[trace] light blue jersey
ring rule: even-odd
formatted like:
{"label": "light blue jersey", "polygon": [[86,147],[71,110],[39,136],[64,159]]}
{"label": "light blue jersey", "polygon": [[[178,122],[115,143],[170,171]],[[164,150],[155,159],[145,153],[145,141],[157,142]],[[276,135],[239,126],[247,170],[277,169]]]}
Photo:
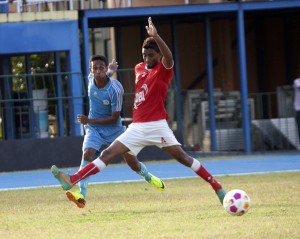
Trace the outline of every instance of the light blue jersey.
{"label": "light blue jersey", "polygon": [[[122,85],[119,81],[110,79],[104,88],[99,88],[95,85],[93,76],[89,74],[88,92],[90,108],[89,113],[89,118],[108,118],[112,116],[112,112],[120,112],[122,109],[123,96],[124,92]],[[113,125],[105,124],[95,124],[92,126],[99,127],[110,127]],[[120,116],[116,125],[122,125]]]}
{"label": "light blue jersey", "polygon": [[[94,80],[93,75],[90,74],[88,78],[88,85],[89,107],[90,107],[89,114],[88,118],[108,118],[112,116],[112,112],[120,112],[122,109],[123,98],[124,90],[120,82],[109,78],[108,82],[104,88],[98,88],[95,84]],[[85,125],[85,135],[83,145],[83,149],[88,148],[93,148],[98,150],[104,145],[108,145],[112,143],[115,139],[125,131],[125,128],[122,124],[121,118],[120,116],[116,124],[91,124]]]}

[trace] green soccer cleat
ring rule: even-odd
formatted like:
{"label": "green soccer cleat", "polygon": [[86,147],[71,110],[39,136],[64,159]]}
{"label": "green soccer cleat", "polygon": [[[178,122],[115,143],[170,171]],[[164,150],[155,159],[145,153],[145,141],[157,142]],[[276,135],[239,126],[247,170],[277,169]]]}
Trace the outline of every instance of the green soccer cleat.
{"label": "green soccer cleat", "polygon": [[68,199],[76,204],[78,208],[84,208],[86,203],[86,202],[83,195],[79,192],[74,192],[68,191],[67,190],[66,195]]}
{"label": "green soccer cleat", "polygon": [[59,182],[64,190],[68,190],[72,188],[73,186],[73,185],[70,180],[70,176],[69,175],[64,173],[58,169],[54,164],[51,168],[51,171],[54,176]]}
{"label": "green soccer cleat", "polygon": [[217,191],[216,193],[222,205],[223,205],[223,202],[225,195],[228,193],[222,188],[218,190]]}
{"label": "green soccer cleat", "polygon": [[163,181],[157,177],[149,173],[151,176],[151,178],[149,182],[151,184],[158,189],[162,191],[166,190],[165,189],[165,185]]}

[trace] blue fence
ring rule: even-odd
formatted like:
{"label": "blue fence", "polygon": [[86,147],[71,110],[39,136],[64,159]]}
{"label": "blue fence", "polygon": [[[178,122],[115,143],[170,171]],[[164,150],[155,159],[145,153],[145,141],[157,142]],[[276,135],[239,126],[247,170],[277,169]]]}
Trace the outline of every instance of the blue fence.
{"label": "blue fence", "polygon": [[[80,73],[48,73],[44,74],[31,74],[9,75],[0,76],[1,89],[0,96],[1,139],[17,139],[36,138],[59,137],[74,135],[73,129],[76,121],[70,116],[74,115],[74,108],[80,108],[82,113],[85,109],[84,100],[86,96],[86,86],[84,79]],[[71,95],[71,82],[76,82],[81,90],[80,94],[76,95]]]}
{"label": "blue fence", "polygon": [[[75,119],[71,112],[74,106],[81,109],[81,113],[88,114],[87,92],[85,78],[79,73],[49,73],[47,74],[39,74],[4,76],[0,76],[0,83],[6,86],[10,85],[10,89],[1,88],[0,95],[0,140],[17,139],[50,138],[72,136],[72,127],[76,124]],[[167,95],[166,106],[169,116],[169,124],[174,132],[178,130],[177,124],[179,117],[184,123],[183,132],[183,147],[189,151],[200,151],[209,153],[213,152],[211,146],[212,142],[210,128],[211,120],[215,121],[216,128],[215,132],[217,149],[213,151],[228,153],[232,152],[236,153],[244,151],[243,113],[239,91],[224,92],[220,89],[214,89],[214,101],[215,119],[209,119],[209,98],[206,90],[190,90],[182,93],[183,100],[182,104],[183,114],[179,115],[177,111],[178,107],[174,104],[176,95],[172,84]],[[263,152],[283,150],[296,150],[300,149],[297,127],[294,119],[293,100],[293,90],[291,86],[278,87],[277,92],[250,93],[248,100],[248,109],[251,125],[252,152]],[[116,77],[123,85],[125,92],[122,114],[124,124],[128,125],[131,121],[134,95],[134,78],[133,69],[118,70]],[[71,95],[69,82],[72,77],[78,78],[82,94],[76,96]],[[76,103],[79,98],[81,103]],[[81,130],[80,135],[84,135]]]}

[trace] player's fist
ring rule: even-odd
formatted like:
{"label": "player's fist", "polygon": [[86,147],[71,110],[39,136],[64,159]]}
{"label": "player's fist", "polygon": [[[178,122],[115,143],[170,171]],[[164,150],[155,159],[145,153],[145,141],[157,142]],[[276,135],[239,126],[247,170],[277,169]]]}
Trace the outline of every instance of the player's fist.
{"label": "player's fist", "polygon": [[77,117],[77,121],[82,124],[87,124],[88,122],[88,117],[84,115],[80,114],[78,114]]}

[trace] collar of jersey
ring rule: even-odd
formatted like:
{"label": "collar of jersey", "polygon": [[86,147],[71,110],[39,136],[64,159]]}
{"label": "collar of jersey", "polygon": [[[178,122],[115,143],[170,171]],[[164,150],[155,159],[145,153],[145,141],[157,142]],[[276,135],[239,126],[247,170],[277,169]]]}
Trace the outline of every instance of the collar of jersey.
{"label": "collar of jersey", "polygon": [[106,90],[110,87],[111,83],[111,79],[106,75],[106,77],[108,80],[107,84],[102,88],[98,88],[98,87],[95,82],[95,79],[93,79],[93,83],[95,87],[99,90]]}

